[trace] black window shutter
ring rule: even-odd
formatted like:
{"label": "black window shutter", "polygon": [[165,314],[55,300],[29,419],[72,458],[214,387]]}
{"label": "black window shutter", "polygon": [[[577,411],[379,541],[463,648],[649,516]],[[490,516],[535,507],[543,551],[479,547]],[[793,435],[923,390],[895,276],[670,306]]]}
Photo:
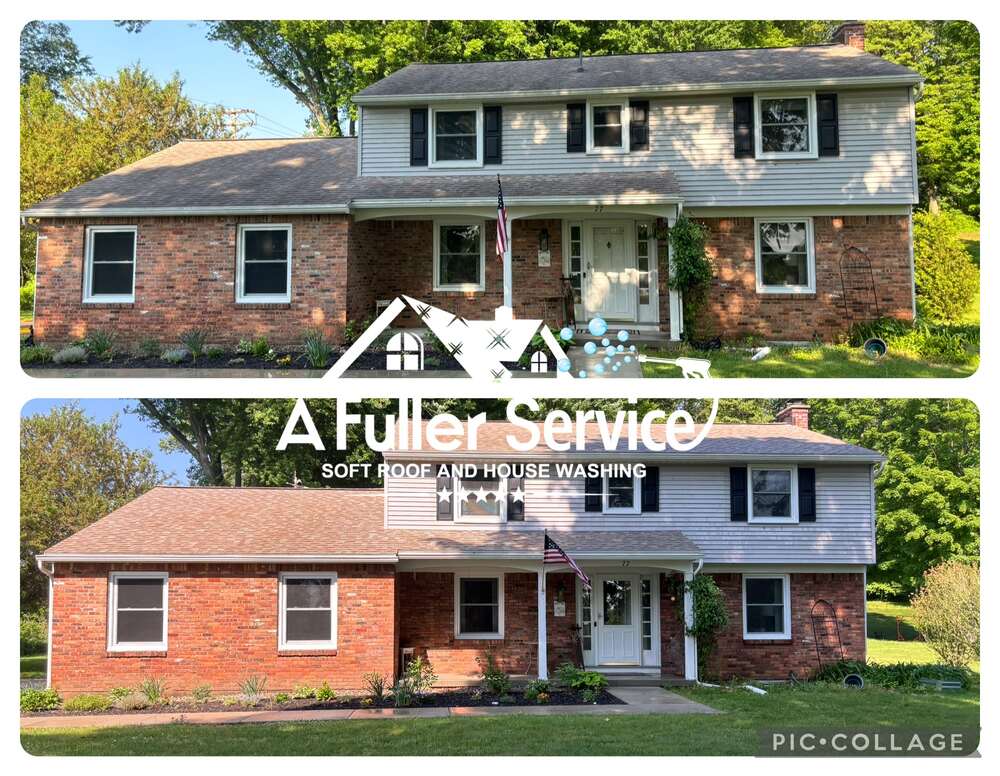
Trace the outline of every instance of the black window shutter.
{"label": "black window shutter", "polygon": [[585,481],[585,512],[602,512],[602,503],[603,479],[600,477],[587,477]]}
{"label": "black window shutter", "polygon": [[731,467],[730,472],[730,493],[731,521],[748,522],[748,506],[747,473],[746,467]]}
{"label": "black window shutter", "polygon": [[484,118],[484,164],[502,164],[502,106],[484,106],[483,112]]}
{"label": "black window shutter", "polygon": [[815,469],[798,467],[798,498],[799,522],[816,522],[816,502]]}
{"label": "black window shutter", "polygon": [[410,112],[410,166],[428,166],[428,108],[412,108]]}
{"label": "black window shutter", "polygon": [[734,131],[734,157],[739,158],[754,157],[754,133],[753,96],[734,96],[733,101]]}
{"label": "black window shutter", "polygon": [[586,103],[572,103],[567,105],[567,152],[585,152],[586,148]]}
{"label": "black window shutter", "polygon": [[817,94],[816,99],[819,145],[819,156],[839,156],[839,132],[838,99],[836,94]]}
{"label": "black window shutter", "polygon": [[[453,505],[455,497],[453,490],[454,480],[450,475],[444,474],[440,474],[437,478],[435,496],[437,504],[437,520],[442,521],[450,521],[454,519],[454,514]],[[441,500],[440,493],[446,489],[451,493],[447,499]]]}
{"label": "black window shutter", "polygon": [[641,511],[644,513],[654,513],[659,512],[659,467],[651,464],[647,464],[644,477],[641,484]]}
{"label": "black window shutter", "polygon": [[[524,482],[524,477],[509,477],[507,481],[507,521],[524,521],[525,501],[523,496]],[[519,488],[522,492],[522,498],[519,500],[515,500],[512,495],[513,491],[518,490]]]}
{"label": "black window shutter", "polygon": [[630,151],[649,150],[649,101],[630,101]]}

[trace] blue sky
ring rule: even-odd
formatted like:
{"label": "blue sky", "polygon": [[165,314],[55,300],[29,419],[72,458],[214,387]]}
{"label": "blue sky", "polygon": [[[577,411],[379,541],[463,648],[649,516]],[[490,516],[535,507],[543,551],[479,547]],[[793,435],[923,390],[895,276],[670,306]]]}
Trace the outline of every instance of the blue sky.
{"label": "blue sky", "polygon": [[136,450],[147,450],[151,452],[156,463],[162,471],[172,475],[177,484],[188,484],[187,469],[193,459],[185,452],[166,453],[160,449],[159,444],[164,436],[152,430],[143,419],[133,414],[128,414],[126,410],[137,405],[134,400],[87,399],[71,400],[62,399],[58,400],[38,399],[27,402],[22,409],[22,417],[38,414],[47,414],[55,407],[77,403],[94,422],[105,422],[117,413],[119,422],[119,438],[130,448]]}
{"label": "blue sky", "polygon": [[303,133],[308,112],[298,104],[287,90],[273,84],[253,67],[244,55],[233,51],[225,43],[207,40],[205,24],[198,22],[172,21],[152,21],[139,33],[129,33],[108,20],[67,22],[73,39],[83,54],[88,55],[99,76],[110,76],[120,69],[139,62],[159,80],[165,81],[178,71],[185,84],[185,92],[190,98],[206,103],[222,104],[228,108],[256,110],[263,118],[245,134],[250,137],[296,136]]}

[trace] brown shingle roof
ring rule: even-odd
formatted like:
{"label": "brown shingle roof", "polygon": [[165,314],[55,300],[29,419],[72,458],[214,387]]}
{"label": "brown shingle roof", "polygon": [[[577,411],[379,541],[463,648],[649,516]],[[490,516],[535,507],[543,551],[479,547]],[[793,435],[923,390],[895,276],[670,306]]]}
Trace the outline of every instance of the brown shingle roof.
{"label": "brown shingle roof", "polygon": [[[382,489],[192,488],[162,486],[152,490],[47,550],[42,557],[86,558],[100,556],[129,558],[156,557],[183,561],[185,557],[218,560],[284,558],[364,558],[392,560],[396,557],[512,556],[542,559],[543,543],[542,531],[508,525],[490,529],[450,527],[438,530],[384,528],[383,510],[384,500]],[[700,550],[679,531],[581,531],[550,534],[567,550],[585,556],[589,553],[654,554],[689,557],[700,557]]]}

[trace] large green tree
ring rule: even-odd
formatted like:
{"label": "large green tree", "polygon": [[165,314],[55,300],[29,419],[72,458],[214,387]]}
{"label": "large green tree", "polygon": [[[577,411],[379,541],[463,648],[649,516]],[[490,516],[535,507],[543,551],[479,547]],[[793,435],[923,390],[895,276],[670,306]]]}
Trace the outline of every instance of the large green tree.
{"label": "large green tree", "polygon": [[38,21],[29,21],[22,29],[20,44],[20,77],[22,85],[27,83],[32,76],[39,75],[49,90],[59,95],[61,85],[65,80],[76,77],[93,75],[94,71],[89,57],[82,55],[72,38],[68,27],[65,23]]}
{"label": "large green tree", "polygon": [[134,451],[120,440],[117,417],[102,423],[93,422],[78,405],[68,405],[22,419],[20,438],[20,574],[22,611],[32,610],[44,605],[47,595],[45,578],[36,568],[35,555],[85,527],[165,480],[165,476],[154,463],[150,451]]}

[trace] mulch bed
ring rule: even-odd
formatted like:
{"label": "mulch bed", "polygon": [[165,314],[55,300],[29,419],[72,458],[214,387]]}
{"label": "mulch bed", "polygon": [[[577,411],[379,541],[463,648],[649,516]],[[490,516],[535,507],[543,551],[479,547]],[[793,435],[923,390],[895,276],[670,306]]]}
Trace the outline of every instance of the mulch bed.
{"label": "mulch bed", "polygon": [[[22,712],[21,716],[29,717],[42,716],[89,716],[93,715],[214,712],[224,711],[235,712],[287,710],[343,710],[396,708],[390,698],[379,703],[365,704],[363,696],[338,698],[331,701],[321,701],[313,699],[295,699],[279,704],[270,698],[253,706],[241,703],[227,705],[220,701],[211,701],[204,703],[181,699],[143,709],[126,710],[114,708],[102,711],[77,711],[57,710],[33,712]],[[430,708],[506,706],[597,705],[623,704],[621,700],[607,691],[602,691],[595,705],[586,703],[577,692],[554,689],[549,693],[549,701],[543,704],[525,699],[521,691],[511,691],[509,701],[501,703],[496,696],[464,689],[458,690],[434,691],[414,700],[410,708]]]}

